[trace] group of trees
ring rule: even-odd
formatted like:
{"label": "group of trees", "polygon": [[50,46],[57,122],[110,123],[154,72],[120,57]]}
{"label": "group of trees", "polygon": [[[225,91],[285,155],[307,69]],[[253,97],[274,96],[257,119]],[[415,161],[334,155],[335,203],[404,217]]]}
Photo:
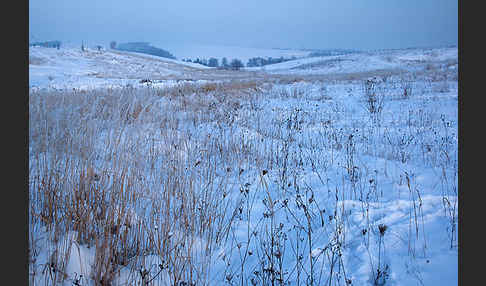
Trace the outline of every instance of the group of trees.
{"label": "group of trees", "polygon": [[291,60],[295,60],[296,58],[297,57],[293,56],[290,58],[285,58],[281,56],[282,57],[276,58],[269,57],[267,58],[257,57],[251,58],[248,60],[247,67],[259,67],[271,64],[274,64],[283,62]]}
{"label": "group of trees", "polygon": [[[203,59],[197,58],[193,60],[189,58],[185,59],[182,59],[182,61],[196,63],[210,67],[214,67],[218,68],[239,70],[241,68],[245,66],[241,60],[237,59],[233,59],[229,63],[227,58],[223,57],[220,65],[217,58],[212,57],[208,59],[202,58]],[[282,57],[276,58],[269,57],[267,58],[258,57],[250,58],[247,63],[245,67],[259,67],[271,64],[274,64],[297,59],[293,56],[290,58],[286,58]]]}
{"label": "group of trees", "polygon": [[212,57],[208,59],[201,59],[197,58],[194,60],[187,58],[189,59],[182,59],[182,61],[187,62],[196,63],[210,67],[212,67],[224,69],[229,69],[238,70],[243,67],[244,67],[244,65],[242,61],[238,59],[232,59],[230,63],[226,57],[222,57],[221,64],[219,64],[219,60],[216,58]]}
{"label": "group of trees", "polygon": [[309,57],[316,57],[329,56],[333,56],[349,54],[357,52],[358,51],[353,50],[339,49],[331,49],[327,50],[315,50],[309,54]]}
{"label": "group of trees", "polygon": [[196,63],[210,67],[219,67],[219,62],[217,58],[212,57],[208,59],[202,59],[196,58],[195,60],[189,59],[191,58],[186,59],[182,59],[182,61],[187,62]]}
{"label": "group of trees", "polygon": [[56,40],[54,41],[36,42],[30,43],[29,46],[38,46],[42,47],[55,48],[60,49],[61,45],[61,41]]}
{"label": "group of trees", "polygon": [[136,52],[148,54],[166,58],[175,59],[177,58],[174,56],[169,52],[165,50],[151,46],[149,43],[145,42],[134,42],[118,44],[114,41],[110,43],[110,47],[113,49],[132,52]]}

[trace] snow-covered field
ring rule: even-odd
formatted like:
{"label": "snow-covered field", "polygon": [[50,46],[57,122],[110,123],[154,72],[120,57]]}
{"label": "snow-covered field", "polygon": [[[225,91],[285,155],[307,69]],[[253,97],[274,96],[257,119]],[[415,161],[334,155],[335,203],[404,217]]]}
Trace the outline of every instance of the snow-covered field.
{"label": "snow-covered field", "polygon": [[[457,48],[415,49],[370,52],[328,57],[304,58],[248,71],[221,71],[133,53],[82,51],[74,48],[30,48],[29,53],[29,190],[29,282],[34,285],[458,285],[458,191],[458,93]],[[141,79],[153,79],[152,84],[142,83]]]}

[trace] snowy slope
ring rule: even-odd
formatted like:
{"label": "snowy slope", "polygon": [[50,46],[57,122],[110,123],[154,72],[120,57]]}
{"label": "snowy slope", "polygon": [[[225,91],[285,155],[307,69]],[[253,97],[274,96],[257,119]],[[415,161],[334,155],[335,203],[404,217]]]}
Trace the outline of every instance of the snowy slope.
{"label": "snowy slope", "polygon": [[311,57],[299,59],[252,69],[253,70],[262,70],[273,73],[294,74],[299,74],[303,75],[308,74],[348,73],[369,71],[385,69],[413,69],[414,64],[455,60],[457,62],[458,55],[456,46],[452,48],[420,49],[411,49],[387,51],[364,52],[335,56]]}
{"label": "snowy slope", "polygon": [[93,49],[87,49],[83,52],[80,48],[63,47],[59,49],[38,47],[29,47],[29,87],[34,88],[51,87],[59,89],[69,89],[76,88],[80,89],[101,87],[135,85],[142,79],[155,76],[166,77],[181,75],[194,70],[206,69],[206,67],[198,64],[186,63],[180,61],[143,54],[109,50],[101,52]]}

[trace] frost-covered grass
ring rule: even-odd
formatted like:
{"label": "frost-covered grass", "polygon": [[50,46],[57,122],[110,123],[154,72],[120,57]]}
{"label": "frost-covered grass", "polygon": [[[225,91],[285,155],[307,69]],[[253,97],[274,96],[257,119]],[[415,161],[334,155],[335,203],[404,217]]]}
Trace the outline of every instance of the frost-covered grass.
{"label": "frost-covered grass", "polygon": [[304,75],[299,78],[272,76],[256,79],[179,83],[164,87],[110,88],[81,91],[32,90],[29,95],[29,285],[457,285],[458,172],[457,155],[457,70],[444,63],[423,61],[423,69],[400,73],[373,72],[320,78]]}

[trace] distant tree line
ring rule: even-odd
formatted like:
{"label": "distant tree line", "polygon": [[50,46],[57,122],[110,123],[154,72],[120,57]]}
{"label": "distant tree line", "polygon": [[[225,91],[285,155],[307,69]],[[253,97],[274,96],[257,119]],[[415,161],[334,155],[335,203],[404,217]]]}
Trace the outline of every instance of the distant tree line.
{"label": "distant tree line", "polygon": [[[185,58],[181,60],[185,62],[197,63],[205,66],[218,68],[225,69],[231,69],[238,70],[245,66],[241,60],[237,59],[232,59],[230,63],[226,57],[221,58],[221,64],[219,64],[219,59],[212,57],[208,59],[202,58],[197,58],[195,59]],[[293,56],[290,58],[283,58],[285,57],[274,58],[270,57],[266,58],[258,57],[250,58],[247,63],[245,67],[259,67],[271,64],[279,63],[297,59]]]}
{"label": "distant tree line", "polygon": [[210,60],[204,58],[200,59],[201,58],[197,58],[193,60],[189,58],[185,59],[182,59],[182,61],[187,62],[195,63],[210,67],[219,67],[219,62],[217,58],[212,57],[208,59]]}
{"label": "distant tree line", "polygon": [[135,52],[148,54],[161,57],[173,59],[177,58],[174,56],[169,52],[165,50],[151,46],[149,43],[145,42],[134,42],[117,44],[116,42],[111,42],[110,45],[111,48],[123,51]]}
{"label": "distant tree line", "polygon": [[296,58],[297,57],[293,56],[290,58],[285,58],[281,56],[282,57],[276,58],[269,57],[267,58],[257,57],[251,58],[248,60],[247,67],[259,67],[271,64],[274,64],[292,60],[295,60]]}
{"label": "distant tree line", "polygon": [[227,69],[238,70],[245,66],[244,65],[242,61],[238,59],[232,59],[230,63],[226,57],[222,57],[221,64],[219,64],[219,60],[216,58],[212,57],[208,59],[202,58],[203,59],[197,58],[193,60],[189,58],[185,59],[182,59],[182,61],[187,62],[195,63],[210,67],[212,67],[222,69]]}
{"label": "distant tree line", "polygon": [[36,42],[31,43],[30,46],[38,46],[42,47],[55,48],[59,49],[61,45],[61,42],[56,40],[54,41]]}
{"label": "distant tree line", "polygon": [[354,50],[338,49],[330,49],[328,50],[316,50],[312,51],[309,55],[309,57],[332,56],[333,56],[349,54],[359,52]]}

